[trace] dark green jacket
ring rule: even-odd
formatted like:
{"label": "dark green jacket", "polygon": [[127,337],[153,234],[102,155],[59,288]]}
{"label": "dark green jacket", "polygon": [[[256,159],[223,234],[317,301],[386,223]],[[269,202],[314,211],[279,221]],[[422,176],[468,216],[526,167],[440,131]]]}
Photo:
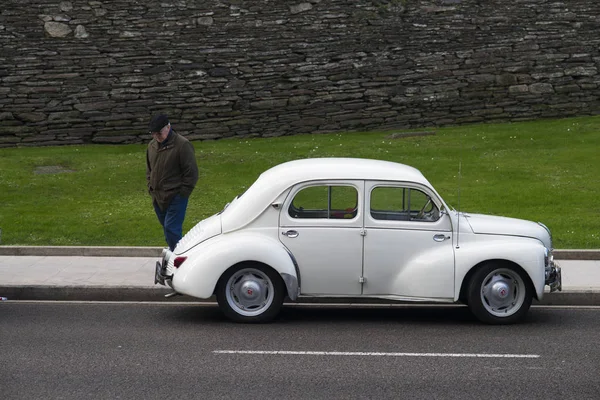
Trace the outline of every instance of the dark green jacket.
{"label": "dark green jacket", "polygon": [[195,186],[198,179],[198,170],[193,145],[184,137],[171,130],[170,134],[161,146],[154,138],[148,145],[146,157],[147,169],[146,174],[149,194],[151,195],[154,202],[164,211],[168,206],[175,195],[179,194],[186,198],[190,196]]}

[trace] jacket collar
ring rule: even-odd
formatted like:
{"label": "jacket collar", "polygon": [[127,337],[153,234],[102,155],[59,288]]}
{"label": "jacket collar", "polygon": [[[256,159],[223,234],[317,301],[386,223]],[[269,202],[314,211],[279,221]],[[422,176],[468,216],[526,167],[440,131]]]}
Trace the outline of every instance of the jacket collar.
{"label": "jacket collar", "polygon": [[173,141],[174,132],[172,128],[170,128],[169,132],[166,138],[163,142],[157,144],[159,148],[166,147]]}
{"label": "jacket collar", "polygon": [[167,137],[162,143],[160,143],[154,139],[153,139],[151,144],[155,149],[159,150],[164,149],[169,147],[173,144],[174,140],[174,137],[177,135],[175,131],[171,128]]}

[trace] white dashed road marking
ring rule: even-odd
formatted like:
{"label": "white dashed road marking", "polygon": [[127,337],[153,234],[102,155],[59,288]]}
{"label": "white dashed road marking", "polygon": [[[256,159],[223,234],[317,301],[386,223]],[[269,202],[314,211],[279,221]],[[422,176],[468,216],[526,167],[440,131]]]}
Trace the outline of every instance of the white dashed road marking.
{"label": "white dashed road marking", "polygon": [[498,354],[476,353],[418,353],[396,352],[350,352],[328,351],[263,351],[241,350],[214,350],[213,353],[218,354],[231,354],[254,355],[290,355],[313,356],[367,356],[390,357],[422,357],[473,358],[539,358],[541,355],[533,354]]}

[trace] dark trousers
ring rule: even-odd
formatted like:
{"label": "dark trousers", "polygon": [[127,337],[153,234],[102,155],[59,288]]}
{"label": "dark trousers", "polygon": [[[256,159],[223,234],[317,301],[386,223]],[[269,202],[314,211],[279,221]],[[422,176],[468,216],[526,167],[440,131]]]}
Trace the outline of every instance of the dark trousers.
{"label": "dark trousers", "polygon": [[153,203],[156,214],[163,228],[166,241],[171,251],[173,251],[177,243],[182,237],[182,227],[188,202],[188,199],[178,194],[173,199],[166,210],[162,211],[155,202]]}

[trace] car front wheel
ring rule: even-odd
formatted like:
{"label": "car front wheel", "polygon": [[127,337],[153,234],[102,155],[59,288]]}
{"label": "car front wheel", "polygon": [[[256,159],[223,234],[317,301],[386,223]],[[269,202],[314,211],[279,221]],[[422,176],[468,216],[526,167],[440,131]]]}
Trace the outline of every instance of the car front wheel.
{"label": "car front wheel", "polygon": [[468,292],[468,305],[472,313],[481,321],[492,324],[509,324],[517,322],[523,319],[530,307],[533,295],[533,290],[528,278],[522,270],[509,266],[501,265],[494,263],[488,263],[475,272],[470,282]]}
{"label": "car front wheel", "polygon": [[279,312],[283,303],[284,293],[284,285],[280,276],[272,269],[263,265],[256,265],[252,264],[233,267],[226,271],[219,281],[216,293],[217,300],[221,309],[228,318],[238,322],[248,322],[252,323],[265,322],[272,320]]}

